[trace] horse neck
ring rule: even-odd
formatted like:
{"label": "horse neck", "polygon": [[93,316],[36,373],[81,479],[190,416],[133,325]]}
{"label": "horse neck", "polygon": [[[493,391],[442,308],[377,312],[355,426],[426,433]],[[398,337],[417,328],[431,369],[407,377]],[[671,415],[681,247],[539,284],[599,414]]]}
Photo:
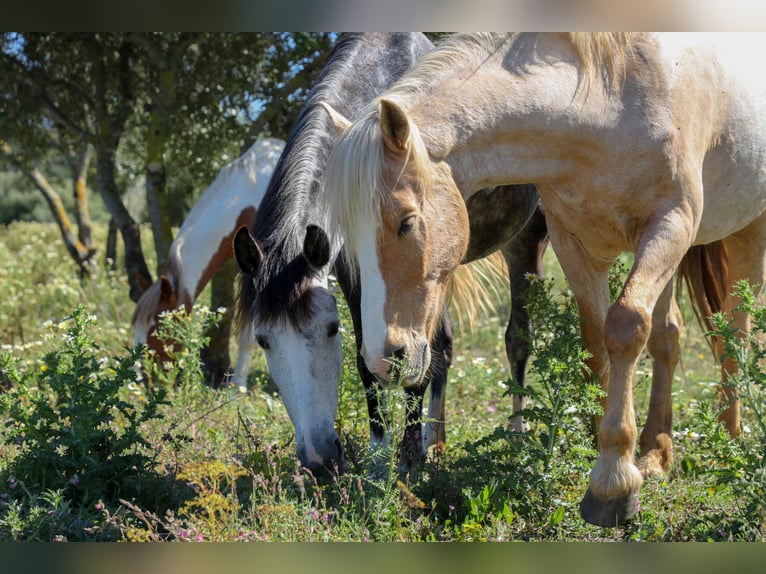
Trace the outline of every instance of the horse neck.
{"label": "horse neck", "polygon": [[413,122],[418,128],[430,155],[449,164],[456,183],[466,199],[475,191],[496,185],[552,182],[565,178],[572,164],[564,159],[561,152],[590,137],[589,127],[596,130],[606,122],[612,122],[618,111],[608,104],[595,104],[606,100],[585,96],[602,93],[602,86],[593,84],[584,90],[580,82],[577,60],[568,44],[556,35],[546,36],[535,44],[535,50],[544,50],[553,56],[554,64],[540,59],[537,53],[514,52],[514,65],[508,70],[508,54],[499,51],[491,55],[477,54],[474,59],[467,58],[454,73],[429,84],[405,104]]}
{"label": "horse neck", "polygon": [[341,248],[341,241],[329,228],[324,200],[324,174],[328,157],[337,137],[336,132],[319,102],[327,102],[346,117],[352,117],[367,103],[382,92],[405,72],[419,57],[432,49],[433,45],[421,33],[383,34],[364,34],[345,35],[328,58],[287,141],[284,153],[276,168],[254,226],[254,234],[276,268],[289,263],[301,252],[306,226],[311,223],[320,225],[329,235],[332,247],[331,264],[320,272],[318,278],[320,282],[326,282],[327,275]]}

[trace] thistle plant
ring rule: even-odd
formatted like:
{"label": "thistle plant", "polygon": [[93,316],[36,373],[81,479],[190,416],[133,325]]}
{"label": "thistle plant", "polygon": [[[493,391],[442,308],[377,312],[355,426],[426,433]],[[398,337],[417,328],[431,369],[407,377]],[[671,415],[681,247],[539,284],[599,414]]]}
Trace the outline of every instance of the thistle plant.
{"label": "thistle plant", "polygon": [[140,495],[142,484],[152,473],[154,459],[145,449],[150,445],[142,433],[142,424],[159,416],[158,409],[164,398],[163,391],[145,395],[143,404],[135,404],[122,398],[128,385],[136,381],[136,366],[142,350],[135,349],[118,358],[101,357],[91,334],[97,322],[83,307],[79,307],[60,323],[58,349],[44,355],[37,369],[21,369],[9,353],[0,353],[0,369],[10,381],[12,387],[0,397],[0,412],[7,420],[3,441],[7,448],[13,447],[17,452],[8,465],[1,469],[2,487],[11,499],[46,491],[60,491],[73,506],[93,504],[102,499]]}

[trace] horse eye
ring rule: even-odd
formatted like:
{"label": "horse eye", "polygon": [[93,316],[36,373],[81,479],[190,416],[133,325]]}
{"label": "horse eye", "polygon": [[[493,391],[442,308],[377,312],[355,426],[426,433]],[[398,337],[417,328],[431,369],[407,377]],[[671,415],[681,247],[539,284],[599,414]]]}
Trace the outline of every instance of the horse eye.
{"label": "horse eye", "polygon": [[256,340],[259,346],[264,350],[268,350],[271,348],[270,347],[267,341],[263,337],[259,336],[256,339]]}
{"label": "horse eye", "polygon": [[400,237],[407,233],[412,229],[414,221],[416,216],[414,215],[410,215],[401,220],[399,228],[396,234]]}
{"label": "horse eye", "polygon": [[330,338],[334,337],[338,334],[339,330],[339,323],[337,322],[332,322],[328,327],[327,335],[329,339]]}

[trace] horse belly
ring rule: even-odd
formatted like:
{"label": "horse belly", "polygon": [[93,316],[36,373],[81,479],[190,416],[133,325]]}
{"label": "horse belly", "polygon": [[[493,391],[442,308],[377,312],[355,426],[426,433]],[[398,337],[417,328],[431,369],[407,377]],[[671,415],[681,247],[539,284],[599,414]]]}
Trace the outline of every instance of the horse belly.
{"label": "horse belly", "polygon": [[471,195],[466,204],[470,226],[470,235],[469,246],[464,261],[468,262],[477,260],[489,255],[503,246],[522,230],[534,213],[539,201],[535,187],[531,185],[510,185],[482,190]]}

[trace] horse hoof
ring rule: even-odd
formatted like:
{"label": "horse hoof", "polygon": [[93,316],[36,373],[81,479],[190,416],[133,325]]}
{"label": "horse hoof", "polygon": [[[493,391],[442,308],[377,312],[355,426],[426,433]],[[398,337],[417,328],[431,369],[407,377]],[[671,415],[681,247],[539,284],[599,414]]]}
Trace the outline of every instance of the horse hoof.
{"label": "horse hoof", "polygon": [[594,525],[604,527],[613,527],[621,525],[632,518],[638,510],[639,504],[637,491],[629,494],[612,499],[602,500],[593,495],[589,487],[580,505],[580,513],[582,518],[587,522]]}

